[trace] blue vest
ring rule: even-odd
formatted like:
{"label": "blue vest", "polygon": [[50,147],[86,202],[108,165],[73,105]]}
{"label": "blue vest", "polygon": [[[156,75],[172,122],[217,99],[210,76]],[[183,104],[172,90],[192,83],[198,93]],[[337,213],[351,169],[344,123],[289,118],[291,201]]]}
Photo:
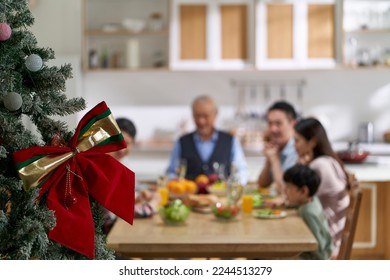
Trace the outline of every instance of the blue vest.
{"label": "blue vest", "polygon": [[186,179],[194,180],[198,175],[203,174],[208,175],[214,173],[213,163],[217,162],[220,164],[224,164],[225,168],[225,179],[230,175],[231,163],[231,153],[232,149],[233,139],[232,135],[218,130],[218,138],[214,149],[209,160],[203,163],[196,148],[194,140],[194,133],[190,133],[185,135],[180,138],[181,154],[181,158],[187,160],[187,171],[185,175]]}

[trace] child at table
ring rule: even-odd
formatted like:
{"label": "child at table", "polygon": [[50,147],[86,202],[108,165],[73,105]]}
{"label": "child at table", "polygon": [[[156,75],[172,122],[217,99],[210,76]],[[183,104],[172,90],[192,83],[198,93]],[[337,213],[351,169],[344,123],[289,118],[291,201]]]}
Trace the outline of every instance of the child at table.
{"label": "child at table", "polygon": [[285,171],[283,178],[286,184],[286,195],[289,203],[298,206],[298,213],[303,219],[317,240],[318,244],[318,250],[313,252],[304,252],[298,257],[301,259],[329,259],[332,252],[332,238],[329,232],[328,224],[322,208],[321,204],[316,196],[314,196],[320,183],[320,178],[315,171],[304,165],[297,164]]}
{"label": "child at table", "polygon": [[[136,182],[135,192],[134,218],[140,218],[149,217],[156,213],[159,206],[160,200],[160,196],[158,192],[149,190],[147,185]],[[136,128],[133,122],[126,118],[119,118],[115,120],[121,130],[122,134],[127,145],[127,147],[121,150],[114,152],[110,153],[111,156],[120,161],[126,166],[125,160],[128,155],[131,151],[135,140],[136,132]],[[116,220],[116,215],[107,210],[106,209],[105,215],[105,219],[103,227],[103,232],[107,234],[111,229],[113,225]]]}

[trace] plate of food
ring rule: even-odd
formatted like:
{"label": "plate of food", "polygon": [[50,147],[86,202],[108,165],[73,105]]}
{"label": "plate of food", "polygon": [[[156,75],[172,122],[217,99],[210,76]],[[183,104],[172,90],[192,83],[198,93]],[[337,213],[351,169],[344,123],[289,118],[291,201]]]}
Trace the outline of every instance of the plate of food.
{"label": "plate of food", "polygon": [[287,216],[287,212],[279,209],[272,209],[266,208],[268,209],[262,209],[254,211],[252,215],[254,216],[252,217],[263,219],[273,219],[284,218]]}

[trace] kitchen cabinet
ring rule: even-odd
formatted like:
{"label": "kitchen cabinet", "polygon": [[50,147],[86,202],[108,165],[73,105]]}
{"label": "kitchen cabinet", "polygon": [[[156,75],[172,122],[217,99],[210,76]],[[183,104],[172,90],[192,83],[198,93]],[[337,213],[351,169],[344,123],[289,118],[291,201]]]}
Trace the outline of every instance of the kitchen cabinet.
{"label": "kitchen cabinet", "polygon": [[343,64],[354,67],[359,66],[390,66],[390,1],[345,0],[343,7]]}
{"label": "kitchen cabinet", "polygon": [[259,1],[256,7],[256,65],[258,69],[277,68],[291,68],[334,67],[336,63],[336,4],[334,0],[312,1],[314,0],[300,1],[290,0],[279,2],[265,0]]}
{"label": "kitchen cabinet", "polygon": [[253,40],[254,35],[253,28],[254,17],[253,12],[254,0],[172,0],[171,10],[172,8],[170,28],[170,67],[173,69],[243,69],[254,65]]}
{"label": "kitchen cabinet", "polygon": [[100,69],[110,70],[117,69],[131,69],[135,70],[167,67],[168,61],[168,50],[169,34],[168,29],[169,0],[164,0],[83,0],[82,13],[83,31],[82,62],[84,71]]}
{"label": "kitchen cabinet", "polygon": [[359,214],[352,254],[352,259],[361,259],[365,260],[372,259],[390,259],[390,241],[388,237],[390,233],[390,223],[388,218],[390,214],[390,209],[388,201],[390,200],[390,181],[372,181],[370,182],[363,182],[361,185],[363,192],[362,202]]}
{"label": "kitchen cabinet", "polygon": [[[361,206],[358,219],[351,259],[361,259],[365,260],[372,259],[390,259],[390,239],[388,238],[390,233],[390,223],[388,218],[390,214],[390,191],[389,160],[387,155],[378,157],[378,163],[346,164],[346,169],[355,174],[360,183],[363,193]],[[381,153],[387,154],[387,150],[381,150]]]}
{"label": "kitchen cabinet", "polygon": [[334,68],[337,64],[355,66],[390,65],[390,19],[390,1],[345,0],[341,1],[329,0],[288,0],[282,1],[260,0],[82,0],[83,6],[82,62],[84,71],[123,69],[140,70],[144,69],[201,70],[285,69]]}
{"label": "kitchen cabinet", "polygon": [[172,69],[192,69],[196,68],[205,69],[240,69],[255,68],[259,69],[282,68],[335,67],[336,62],[336,8],[334,0],[316,0],[298,1],[294,0],[279,2],[265,0],[261,1],[235,0],[205,0],[201,1],[187,0],[173,0],[171,24],[171,64]]}

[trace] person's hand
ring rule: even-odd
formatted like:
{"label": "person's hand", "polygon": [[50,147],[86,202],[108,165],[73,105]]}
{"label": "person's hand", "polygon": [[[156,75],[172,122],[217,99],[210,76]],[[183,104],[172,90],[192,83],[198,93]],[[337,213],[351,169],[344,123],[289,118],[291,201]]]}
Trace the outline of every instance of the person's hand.
{"label": "person's hand", "polygon": [[266,142],[264,146],[264,150],[263,151],[265,156],[270,160],[273,158],[278,157],[279,151],[277,146],[269,142]]}
{"label": "person's hand", "polygon": [[358,188],[359,186],[359,182],[355,175],[355,174],[348,172],[346,172],[347,176],[347,178],[349,190],[354,190]]}
{"label": "person's hand", "polygon": [[271,134],[269,130],[265,130],[267,131],[264,131],[263,138],[264,143],[270,143],[271,141]]}
{"label": "person's hand", "polygon": [[153,195],[152,195],[151,191],[147,190],[142,190],[139,196],[141,201],[147,202],[151,200]]}
{"label": "person's hand", "polygon": [[308,154],[306,154],[298,158],[298,163],[303,165],[307,165],[311,162],[313,158],[312,159],[312,155]]}

